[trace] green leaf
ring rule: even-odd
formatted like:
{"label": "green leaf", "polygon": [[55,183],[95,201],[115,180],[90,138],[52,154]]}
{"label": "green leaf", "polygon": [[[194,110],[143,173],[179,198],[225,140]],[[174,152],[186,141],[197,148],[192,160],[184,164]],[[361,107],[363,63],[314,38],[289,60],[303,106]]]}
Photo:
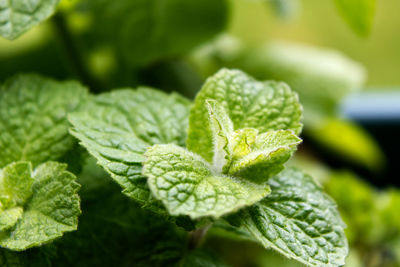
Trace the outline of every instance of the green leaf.
{"label": "green leaf", "polygon": [[206,100],[206,103],[209,115],[209,122],[212,134],[213,140],[214,152],[213,161],[213,165],[217,167],[220,172],[224,166],[230,162],[232,156],[232,152],[230,143],[230,139],[234,132],[233,128],[233,124],[225,110],[217,101],[208,99],[210,100]]}
{"label": "green leaf", "polygon": [[270,5],[275,13],[281,17],[285,19],[292,19],[298,14],[300,7],[300,5],[299,0],[265,0],[266,3]]}
{"label": "green leaf", "polygon": [[341,119],[334,119],[326,119],[311,127],[307,128],[307,134],[322,147],[327,148],[332,154],[360,165],[364,166],[373,170],[378,170],[383,167],[385,160],[385,156],[380,147],[369,133],[360,126],[353,122]]}
{"label": "green leaf", "polygon": [[2,171],[2,175],[0,188],[0,192],[2,196],[2,200],[1,201],[2,207],[6,207],[18,205],[23,205],[26,201],[32,194],[31,188],[34,180],[31,176],[31,165],[26,162],[17,162],[9,165],[5,167]]}
{"label": "green leaf", "polygon": [[283,164],[290,159],[301,139],[294,134],[292,130],[281,130],[277,131],[269,131],[256,136],[251,143],[248,138],[243,143],[246,147],[241,152],[244,150],[249,153],[234,153],[234,158],[226,172],[231,175],[250,179],[251,181],[259,183],[264,182],[269,178],[283,170]]}
{"label": "green leaf", "polygon": [[0,1],[0,35],[8,39],[12,40],[16,38],[34,26],[38,24],[43,21],[49,17],[54,13],[59,2],[59,0],[21,0],[17,1]]}
{"label": "green leaf", "polygon": [[297,135],[301,130],[302,126],[300,122],[301,110],[297,95],[286,84],[271,81],[263,82],[259,82],[250,77],[246,74],[238,70],[233,70],[223,69],[208,79],[203,87],[196,97],[194,104],[190,112],[188,138],[187,143],[188,149],[200,155],[210,162],[213,158],[212,141],[212,134],[207,117],[207,107],[205,101],[209,99],[218,101],[223,107],[232,121],[235,130],[242,128],[254,128],[262,132],[271,130],[292,129]]}
{"label": "green leaf", "polygon": [[334,198],[338,205],[340,213],[347,225],[346,231],[346,235],[349,241],[350,245],[352,245],[361,241],[373,240],[374,243],[378,238],[370,234],[383,226],[376,224],[376,220],[379,215],[377,208],[378,199],[376,193],[372,187],[364,181],[353,174],[349,172],[340,171],[331,173],[329,178],[324,185],[328,194]]}
{"label": "green leaf", "polygon": [[86,97],[87,93],[86,88],[76,82],[71,81],[63,82],[59,82],[39,76],[27,74],[29,75],[18,75],[6,81],[0,88],[0,168],[14,161],[31,161],[35,167],[40,163],[50,160],[56,160],[63,156],[74,144],[74,138],[68,134],[69,123],[66,118],[68,113],[77,109],[81,101]]}
{"label": "green leaf", "polygon": [[376,0],[334,0],[336,6],[343,17],[352,29],[358,34],[362,36],[365,36],[369,34],[371,30],[373,19],[375,11]]}
{"label": "green leaf", "polygon": [[344,260],[348,252],[348,246],[344,231],[345,226],[340,217],[335,204],[327,195],[323,193],[321,187],[316,184],[312,178],[295,169],[287,169],[269,180],[272,193],[260,202],[242,211],[236,216],[236,220],[253,235],[255,239],[267,248],[271,248],[286,256],[309,266],[344,266]]}
{"label": "green leaf", "polygon": [[205,100],[209,114],[209,120],[213,141],[214,148],[213,167],[214,171],[234,176],[239,176],[244,178],[248,177],[254,182],[263,183],[270,177],[283,169],[283,164],[290,158],[296,147],[302,141],[290,130],[269,131],[259,135],[257,129],[251,128],[246,128],[233,131],[233,124],[222,105],[214,100]]}
{"label": "green leaf", "polygon": [[[31,173],[31,163],[27,162],[18,162],[8,165],[3,171],[3,175],[2,180],[4,184],[7,173],[17,174],[21,172],[24,176],[27,172],[31,175],[17,178],[20,180],[25,179],[29,180],[34,179],[31,188],[25,188],[26,191],[31,193],[31,198],[24,199],[24,203],[13,201],[18,208],[23,208],[23,213],[14,225],[8,229],[0,232],[0,246],[18,251],[47,243],[61,236],[65,232],[76,230],[78,221],[77,217],[80,213],[78,192],[79,186],[75,181],[76,177],[72,173],[65,171],[67,165],[54,162],[48,162],[40,165]],[[18,187],[9,191],[15,192],[23,191],[15,183],[11,185]],[[31,182],[23,182],[27,185]],[[22,171],[23,167],[26,170]]]}
{"label": "green leaf", "polygon": [[145,154],[146,158],[143,169],[143,174],[148,177],[148,183],[153,195],[164,203],[171,215],[188,215],[193,219],[206,216],[219,217],[225,214],[236,211],[245,206],[251,205],[263,198],[270,192],[270,188],[266,185],[258,185],[245,180],[241,180],[213,172],[210,165],[199,156],[175,145],[155,145],[148,149]]}
{"label": "green leaf", "polygon": [[155,62],[185,54],[198,45],[210,39],[223,30],[227,21],[228,5],[226,0],[199,0],[195,1],[177,0],[123,0],[115,1],[101,0],[93,1],[89,0],[83,2],[95,22],[89,34],[88,42],[96,46],[99,42],[113,44],[119,57],[132,67],[143,67]]}
{"label": "green leaf", "polygon": [[144,159],[143,152],[153,144],[172,143],[182,146],[185,144],[189,107],[189,101],[176,94],[167,94],[148,88],[140,88],[136,90],[125,89],[99,95],[93,98],[84,111],[70,115],[70,120],[74,127],[71,132],[81,143],[98,162],[124,190],[125,194],[142,203],[147,204],[153,201],[148,187],[146,178],[142,176],[142,163]]}
{"label": "green leaf", "polygon": [[13,207],[8,209],[0,211],[0,231],[3,231],[8,229],[15,225],[20,217],[22,216],[23,212],[23,208],[21,207]]}

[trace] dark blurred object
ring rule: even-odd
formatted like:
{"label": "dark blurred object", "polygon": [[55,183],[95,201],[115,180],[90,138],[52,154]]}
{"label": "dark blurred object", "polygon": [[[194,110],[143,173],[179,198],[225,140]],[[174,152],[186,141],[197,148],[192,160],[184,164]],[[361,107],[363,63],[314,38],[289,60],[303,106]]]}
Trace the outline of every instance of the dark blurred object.
{"label": "dark blurred object", "polygon": [[352,94],[345,98],[340,108],[341,114],[345,117],[356,122],[366,129],[376,140],[381,147],[386,157],[386,166],[382,172],[368,175],[372,183],[381,186],[395,185],[400,187],[400,165],[399,161],[400,143],[400,91],[390,90],[376,90]]}

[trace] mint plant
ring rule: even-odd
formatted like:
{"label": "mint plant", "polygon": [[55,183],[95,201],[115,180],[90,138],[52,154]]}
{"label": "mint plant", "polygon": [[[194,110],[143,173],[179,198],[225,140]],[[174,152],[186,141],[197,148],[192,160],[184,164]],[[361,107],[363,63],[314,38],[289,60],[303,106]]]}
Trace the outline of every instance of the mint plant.
{"label": "mint plant", "polygon": [[[358,266],[376,264],[387,266],[400,262],[400,219],[396,212],[400,199],[398,191],[376,192],[353,177],[338,173],[329,178],[318,172],[311,177],[304,170],[314,171],[321,166],[314,161],[308,166],[303,154],[314,154],[306,145],[309,139],[339,155],[377,170],[385,157],[371,138],[353,123],[339,118],[337,107],[343,96],[364,86],[367,74],[362,66],[339,53],[323,49],[272,41],[258,43],[230,36],[243,30],[236,13],[248,1],[210,0],[96,0],[0,0],[0,218],[0,267],[175,266],[185,267],[208,266],[312,266]],[[344,19],[357,34],[365,36],[371,32],[376,0],[332,0]],[[289,18],[297,12],[299,1],[271,0],[248,5],[271,8],[282,18]],[[323,184],[339,205],[326,194],[319,182]],[[61,79],[75,79],[79,81],[57,81],[40,75]],[[305,138],[300,153],[295,153]],[[252,31],[261,25],[251,25]]]}
{"label": "mint plant", "polygon": [[98,162],[123,189],[123,193],[140,203],[142,207],[164,216],[176,218],[188,216],[195,225],[194,235],[202,234],[217,221],[224,220],[240,231],[247,232],[251,239],[309,266],[342,266],[347,253],[347,242],[343,231],[344,225],[334,203],[309,176],[296,169],[284,168],[284,164],[291,156],[301,140],[298,136],[302,126],[300,122],[302,108],[295,93],[284,83],[257,81],[240,71],[223,69],[207,80],[192,104],[187,100],[175,94],[166,94],[147,88],[117,90],[92,97],[84,109],[68,116],[73,126],[71,132]]}
{"label": "mint plant", "polygon": [[53,161],[63,157],[73,146],[74,140],[68,133],[67,113],[78,108],[79,104],[87,95],[86,89],[76,82],[67,82],[61,83],[35,75],[18,75],[5,82],[0,89],[0,115],[1,119],[0,132],[0,247],[18,251],[47,243],[61,236],[66,232],[76,230],[80,211],[80,201],[77,192],[80,187],[74,174],[66,170],[67,165]]}

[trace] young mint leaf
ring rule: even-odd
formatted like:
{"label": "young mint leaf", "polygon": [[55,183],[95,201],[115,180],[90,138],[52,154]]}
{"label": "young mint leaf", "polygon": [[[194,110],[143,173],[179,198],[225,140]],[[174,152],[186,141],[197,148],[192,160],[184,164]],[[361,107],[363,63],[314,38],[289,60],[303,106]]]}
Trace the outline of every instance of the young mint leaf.
{"label": "young mint leaf", "polygon": [[213,139],[207,116],[207,105],[205,101],[209,99],[218,101],[224,108],[232,121],[235,130],[242,128],[255,128],[261,132],[265,132],[271,130],[292,129],[297,135],[301,130],[302,126],[300,122],[301,114],[301,107],[298,101],[297,94],[293,92],[286,84],[271,81],[263,82],[258,82],[246,74],[238,70],[233,70],[223,69],[208,79],[203,87],[196,97],[194,104],[190,111],[188,136],[187,145],[188,149],[204,157],[207,161],[211,162],[213,158]]}
{"label": "young mint leaf", "polygon": [[354,31],[358,34],[362,36],[366,36],[370,33],[374,15],[375,11],[376,0],[334,0],[337,8],[345,20]]}
{"label": "young mint leaf", "polygon": [[53,14],[60,0],[22,0],[20,1],[1,1],[0,4],[1,15],[0,20],[0,35],[8,39],[12,40],[16,38],[34,26],[46,19]]}
{"label": "young mint leaf", "polygon": [[289,130],[270,131],[260,134],[257,129],[251,128],[245,128],[234,131],[233,124],[222,105],[214,100],[206,100],[206,104],[209,112],[209,121],[213,138],[214,150],[213,167],[214,171],[234,176],[239,176],[244,178],[248,177],[254,182],[260,183],[264,182],[270,177],[283,169],[283,165],[290,157],[298,145],[302,140]]}
{"label": "young mint leaf", "polygon": [[167,94],[148,88],[140,88],[136,90],[125,89],[99,95],[94,98],[85,110],[71,115],[70,120],[74,127],[71,132],[81,143],[98,162],[124,190],[125,194],[142,203],[147,204],[152,201],[146,178],[142,176],[142,163],[144,159],[143,154],[147,148],[154,144],[171,143],[184,146],[186,137],[186,130],[188,122],[189,101],[175,94]]}
{"label": "young mint leaf", "polygon": [[271,187],[271,194],[258,203],[238,213],[235,220],[251,233],[255,239],[266,247],[276,250],[287,257],[295,259],[300,262],[309,266],[344,266],[344,260],[348,252],[348,246],[344,231],[345,226],[341,219],[334,202],[327,195],[323,193],[321,187],[317,185],[311,177],[295,169],[287,169],[278,175],[272,178],[268,182]]}
{"label": "young mint leaf", "polygon": [[[76,230],[77,226],[77,218],[80,213],[78,192],[79,186],[75,181],[76,177],[71,173],[66,171],[66,165],[54,162],[47,162],[40,165],[32,172],[31,162],[16,162],[9,165],[3,169],[1,179],[3,188],[1,192],[1,199],[8,198],[9,210],[14,208],[18,211],[13,215],[19,217],[12,220],[13,226],[9,225],[0,232],[0,246],[18,251],[32,247],[41,245],[61,236],[65,232]],[[10,178],[16,179],[24,185],[23,187],[14,182],[10,182]],[[22,208],[23,214],[18,213]],[[30,198],[26,198],[29,194]]]}
{"label": "young mint leaf", "polygon": [[[233,128],[233,124],[231,120],[225,111],[225,110],[217,101],[208,99],[210,100],[206,100],[206,103],[209,115],[209,122],[212,134],[213,140],[214,150],[213,165],[219,167],[224,166],[230,162],[232,154],[230,143],[230,139],[234,132]],[[221,169],[218,170],[221,171]]]}
{"label": "young mint leaf", "polygon": [[13,207],[8,209],[2,210],[0,212],[0,231],[3,231],[8,229],[15,225],[20,217],[22,216],[23,212],[23,208],[21,207]]}
{"label": "young mint leaf", "polygon": [[145,154],[146,158],[143,169],[143,175],[148,176],[148,183],[153,195],[164,203],[171,215],[188,215],[193,219],[206,216],[219,217],[223,215],[237,210],[245,206],[251,205],[263,198],[270,192],[269,186],[255,184],[251,182],[230,177],[217,173],[213,173],[209,164],[199,156],[192,153],[183,148],[170,144],[166,145],[155,145],[148,149]]}
{"label": "young mint leaf", "polygon": [[267,181],[267,179],[283,170],[283,164],[291,157],[297,146],[302,140],[290,130],[281,130],[277,131],[269,131],[259,135],[253,135],[250,142],[248,137],[242,144],[247,146],[239,152],[245,151],[249,153],[234,153],[234,159],[227,169],[227,173],[230,175],[237,176],[250,179],[251,181],[259,183]]}
{"label": "young mint leaf", "polygon": [[31,75],[19,75],[7,80],[4,84],[0,86],[0,168],[14,161],[31,161],[35,167],[40,163],[50,160],[56,160],[63,156],[73,145],[74,139],[68,133],[69,125],[65,115],[77,108],[82,99],[86,98],[87,90],[83,86],[76,82],[71,81],[63,82],[59,82],[36,75]]}

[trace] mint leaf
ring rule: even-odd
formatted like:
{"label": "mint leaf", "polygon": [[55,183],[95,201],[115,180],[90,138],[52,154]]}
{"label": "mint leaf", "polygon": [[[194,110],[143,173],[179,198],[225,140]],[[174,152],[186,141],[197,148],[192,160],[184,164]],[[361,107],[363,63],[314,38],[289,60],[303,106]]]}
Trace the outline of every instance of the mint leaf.
{"label": "mint leaf", "polygon": [[147,148],[154,144],[165,143],[173,143],[181,146],[185,145],[187,123],[189,110],[189,101],[175,94],[167,94],[148,88],[140,88],[136,90],[125,89],[99,95],[93,98],[84,111],[70,115],[70,120],[74,127],[71,132],[81,143],[98,162],[124,190],[125,194],[142,203],[147,204],[152,201],[146,178],[141,175],[144,158],[143,154]]}
{"label": "mint leaf", "polygon": [[35,167],[40,163],[50,160],[56,160],[63,156],[73,145],[74,139],[68,133],[69,124],[65,116],[70,112],[76,110],[80,102],[86,97],[87,93],[86,88],[76,82],[71,81],[63,82],[59,82],[36,75],[27,74],[23,75],[18,75],[6,81],[0,88],[0,168],[14,161],[31,161]]}
{"label": "mint leaf", "polygon": [[[77,226],[77,218],[80,213],[78,192],[79,186],[75,181],[76,177],[71,173],[66,171],[66,165],[54,162],[47,162],[39,166],[32,172],[30,162],[17,162],[6,166],[3,170],[1,178],[2,184],[1,199],[9,199],[8,205],[10,209],[16,208],[18,218],[14,219],[12,227],[9,225],[0,232],[0,246],[14,250],[20,251],[32,247],[41,245],[61,236],[65,232],[76,230]],[[14,178],[20,181],[27,180],[21,183],[25,186],[21,188],[20,184],[8,182],[9,178]],[[29,196],[29,198],[21,198],[20,196]],[[23,208],[22,215],[18,213]],[[18,173],[21,177],[17,177]]]}
{"label": "mint leaf", "polygon": [[207,107],[205,101],[209,99],[218,101],[223,106],[233,123],[234,130],[242,128],[255,128],[261,132],[265,132],[271,130],[292,129],[297,135],[301,130],[302,126],[300,122],[301,110],[297,95],[286,84],[271,81],[263,82],[258,82],[246,74],[238,70],[234,70],[222,69],[216,74],[208,79],[203,87],[196,97],[194,104],[190,111],[188,136],[187,145],[188,149],[200,155],[210,162],[213,158],[212,139],[212,135],[207,118]]}
{"label": "mint leaf", "polygon": [[1,1],[0,4],[1,15],[0,20],[0,35],[8,39],[12,40],[16,38],[34,26],[46,19],[53,14],[60,0],[21,0],[19,1]]}
{"label": "mint leaf", "polygon": [[2,172],[2,176],[0,188],[0,192],[2,196],[1,203],[3,208],[4,207],[19,205],[23,205],[26,201],[32,194],[31,189],[34,180],[31,176],[31,165],[26,162],[17,162],[9,165],[4,168]]}
{"label": "mint leaf", "polygon": [[183,148],[171,144],[167,145],[155,145],[147,150],[145,154],[146,158],[143,169],[143,175],[147,176],[149,186],[154,196],[163,202],[171,215],[188,215],[193,219],[206,216],[218,217],[237,210],[245,206],[251,205],[264,197],[270,192],[270,188],[266,185],[258,185],[245,180],[240,180],[220,174],[213,173],[209,164],[199,156],[192,153]]}
{"label": "mint leaf", "polygon": [[213,141],[214,148],[213,167],[214,171],[244,178],[248,177],[254,182],[263,183],[270,177],[283,169],[283,164],[290,158],[296,147],[302,140],[289,130],[270,131],[260,134],[257,129],[251,128],[245,128],[234,131],[232,122],[222,106],[217,101],[208,99],[206,103],[209,113],[209,120]]}
{"label": "mint leaf", "polygon": [[334,0],[337,8],[345,20],[354,31],[358,34],[362,36],[366,36],[370,33],[372,24],[373,18],[375,11],[376,0]]}
{"label": "mint leaf", "polygon": [[16,224],[18,220],[22,215],[23,211],[22,207],[13,207],[8,209],[2,210],[0,212],[0,231],[6,230],[10,228]]}
{"label": "mint leaf", "polygon": [[344,260],[348,252],[348,247],[344,231],[345,226],[340,217],[335,204],[310,177],[295,169],[287,169],[278,175],[270,179],[271,194],[258,203],[242,211],[236,217],[236,221],[249,231],[258,241],[266,247],[276,250],[287,257],[295,259],[304,264],[311,266],[344,266]]}
{"label": "mint leaf", "polygon": [[217,167],[221,172],[221,167],[224,166],[230,162],[232,156],[232,152],[230,144],[230,139],[234,132],[233,128],[233,124],[225,110],[217,101],[208,99],[210,100],[206,100],[206,103],[209,115],[209,122],[212,134],[213,140],[214,150],[213,165]]}
{"label": "mint leaf", "polygon": [[290,159],[301,139],[294,134],[292,130],[280,130],[278,131],[271,131],[252,137],[251,142],[247,137],[245,142],[242,142],[243,138],[240,138],[243,147],[240,152],[245,151],[248,153],[235,153],[234,158],[227,171],[228,174],[241,177],[248,178],[253,181],[258,183],[265,182],[267,179],[283,170],[285,162]]}

